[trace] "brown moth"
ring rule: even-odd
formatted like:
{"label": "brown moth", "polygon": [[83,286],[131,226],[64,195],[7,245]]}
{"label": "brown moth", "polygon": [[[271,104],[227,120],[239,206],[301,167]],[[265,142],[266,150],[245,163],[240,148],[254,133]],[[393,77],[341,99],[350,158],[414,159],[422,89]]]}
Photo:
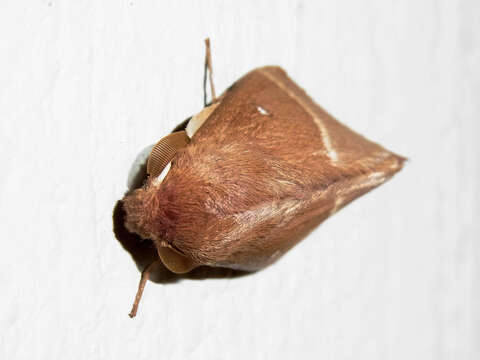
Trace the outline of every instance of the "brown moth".
{"label": "brown moth", "polygon": [[[339,122],[313,101],[279,66],[268,66],[253,70],[238,80],[217,99],[212,91],[213,103],[191,119],[184,130],[172,133],[158,143],[152,151],[147,167],[150,175],[143,186],[123,198],[127,229],[155,243],[160,259],[167,268],[176,273],[185,273],[200,265],[255,271],[272,264],[321,222],[353,200],[385,182],[401,169],[405,159],[368,140]],[[135,315],[137,305],[149,273],[148,269],[144,272],[131,316]],[[207,65],[211,72],[211,64],[207,42]],[[162,171],[169,162],[169,172]]]}

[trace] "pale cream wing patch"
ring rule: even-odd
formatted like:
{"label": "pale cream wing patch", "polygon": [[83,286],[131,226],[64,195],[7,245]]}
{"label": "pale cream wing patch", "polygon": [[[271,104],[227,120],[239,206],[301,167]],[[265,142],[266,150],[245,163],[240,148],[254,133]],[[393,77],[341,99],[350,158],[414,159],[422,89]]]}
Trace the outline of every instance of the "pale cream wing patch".
{"label": "pale cream wing patch", "polygon": [[205,108],[204,109],[194,116],[192,118],[188,123],[186,128],[185,131],[189,138],[193,138],[192,137],[208,118],[210,116],[220,103],[221,102],[217,102]]}

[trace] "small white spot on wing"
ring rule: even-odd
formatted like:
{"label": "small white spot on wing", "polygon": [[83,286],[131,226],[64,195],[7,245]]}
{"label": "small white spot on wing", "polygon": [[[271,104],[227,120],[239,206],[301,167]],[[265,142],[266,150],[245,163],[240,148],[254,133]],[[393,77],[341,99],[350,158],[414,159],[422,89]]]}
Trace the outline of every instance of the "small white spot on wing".
{"label": "small white spot on wing", "polygon": [[257,106],[257,109],[260,114],[265,115],[269,115],[269,112],[266,110],[261,106]]}

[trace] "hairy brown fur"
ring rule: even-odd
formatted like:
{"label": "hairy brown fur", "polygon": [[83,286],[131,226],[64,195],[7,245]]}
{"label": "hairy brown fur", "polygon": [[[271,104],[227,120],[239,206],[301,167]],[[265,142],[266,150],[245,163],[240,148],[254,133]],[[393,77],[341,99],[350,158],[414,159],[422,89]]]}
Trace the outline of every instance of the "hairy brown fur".
{"label": "hairy brown fur", "polygon": [[126,226],[143,237],[153,239],[158,247],[167,245],[199,264],[250,270],[260,269],[276,260],[323,220],[346,204],[384,182],[401,169],[404,159],[359,135],[340,123],[312,101],[279,67],[266,67],[252,71],[243,77],[224,93],[218,106],[193,136],[190,143],[173,157],[170,171],[161,184],[150,178],[144,187],[125,197],[124,202],[127,215]]}

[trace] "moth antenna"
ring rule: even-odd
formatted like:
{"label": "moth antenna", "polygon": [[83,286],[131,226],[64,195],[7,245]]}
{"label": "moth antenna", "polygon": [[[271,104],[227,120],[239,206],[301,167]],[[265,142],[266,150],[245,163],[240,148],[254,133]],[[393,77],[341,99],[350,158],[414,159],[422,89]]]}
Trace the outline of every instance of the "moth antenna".
{"label": "moth antenna", "polygon": [[156,265],[160,262],[160,260],[156,260],[148,265],[142,272],[141,278],[135,298],[131,311],[128,315],[132,318],[136,316],[137,311],[146,283],[150,276],[152,271]]}
{"label": "moth antenna", "polygon": [[213,80],[213,75],[211,55],[210,44],[210,39],[206,37],[205,41],[206,51],[205,57],[204,76],[204,106],[207,106],[207,93],[206,89],[207,77],[207,71],[209,74],[209,80],[211,92],[212,100],[211,102],[214,103],[216,102],[216,95]]}

